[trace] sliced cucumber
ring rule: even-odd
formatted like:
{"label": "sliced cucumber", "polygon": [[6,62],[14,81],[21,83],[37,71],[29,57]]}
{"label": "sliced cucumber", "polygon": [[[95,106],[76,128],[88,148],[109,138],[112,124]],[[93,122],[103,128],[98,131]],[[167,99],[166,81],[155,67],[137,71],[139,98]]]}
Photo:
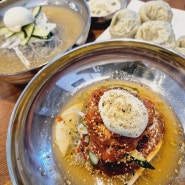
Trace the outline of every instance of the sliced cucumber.
{"label": "sliced cucumber", "polygon": [[90,163],[92,166],[96,166],[98,164],[99,160],[99,159],[93,152],[89,151],[89,157]]}
{"label": "sliced cucumber", "polygon": [[5,34],[5,39],[7,39],[12,36],[15,35],[15,32],[11,32],[11,31]]}
{"label": "sliced cucumber", "polygon": [[3,35],[11,31],[6,27],[2,26],[4,27],[0,27],[0,35]]}
{"label": "sliced cucumber", "polygon": [[[52,38],[53,37],[53,33],[47,29],[42,28],[36,25],[34,20],[34,22],[27,25],[23,26],[21,31],[17,33],[11,31],[6,27],[0,27],[0,35],[4,35],[5,37],[5,39],[7,39],[12,36],[14,36],[18,37],[22,39],[21,45],[26,45],[29,41],[31,37],[33,37],[37,38],[41,40],[48,40]],[[42,7],[43,6],[39,6],[34,8],[33,12],[32,12],[35,18],[40,14]]]}
{"label": "sliced cucumber", "polygon": [[136,150],[135,150],[131,152],[130,151],[129,155],[136,159],[143,161],[145,160],[144,156],[139,152]]}
{"label": "sliced cucumber", "polygon": [[8,31],[8,32],[4,34],[5,39],[7,39],[13,36],[18,37],[22,39],[26,38],[27,37],[26,33],[22,31],[20,32],[15,33],[15,32]]}
{"label": "sliced cucumber", "polygon": [[6,27],[2,26],[4,27],[0,27],[0,35],[5,35],[5,39],[9,38],[10,37],[15,34],[15,33],[11,31]]}
{"label": "sliced cucumber", "polygon": [[46,40],[51,38],[53,35],[53,33],[46,29],[36,26],[35,27],[35,28],[32,34],[32,37],[35,37],[41,39],[46,39]]}
{"label": "sliced cucumber", "polygon": [[25,34],[22,30],[21,32],[16,33],[11,36],[15,36],[17,38],[21,38],[21,40],[25,39]]}
{"label": "sliced cucumber", "polygon": [[42,7],[43,6],[37,6],[39,7],[35,7],[32,13],[35,18],[40,14]]}
{"label": "sliced cucumber", "polygon": [[154,169],[156,168],[154,167],[146,160],[141,160],[133,158],[135,159],[133,159],[134,163],[135,163],[143,168]]}
{"label": "sliced cucumber", "polygon": [[28,25],[23,27],[22,30],[23,28],[23,34],[25,31],[26,35],[26,36],[23,40],[21,44],[24,45],[26,45],[29,41],[31,37],[35,27],[35,25],[36,24],[32,23]]}
{"label": "sliced cucumber", "polygon": [[129,154],[131,159],[138,165],[144,168],[155,169],[144,157],[141,153],[136,150],[133,151]]}

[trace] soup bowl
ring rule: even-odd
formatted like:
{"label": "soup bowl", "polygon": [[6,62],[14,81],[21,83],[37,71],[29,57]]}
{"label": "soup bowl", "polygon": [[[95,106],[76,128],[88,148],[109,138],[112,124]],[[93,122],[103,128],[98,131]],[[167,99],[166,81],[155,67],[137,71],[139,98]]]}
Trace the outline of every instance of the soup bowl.
{"label": "soup bowl", "polygon": [[[28,84],[19,98],[14,109],[10,120],[7,137],[7,156],[8,166],[13,185],[58,184],[62,184],[73,183],[68,179],[62,173],[65,168],[63,162],[57,159],[54,147],[54,137],[53,132],[55,119],[65,105],[75,94],[96,83],[103,83],[107,80],[114,80],[129,81],[143,84],[151,88],[153,92],[159,94],[168,104],[177,116],[183,131],[184,136],[185,120],[185,58],[172,51],[160,46],[145,42],[129,39],[122,40],[114,40],[92,43],[77,47],[67,52],[53,61],[39,71]],[[179,172],[167,179],[174,183],[185,182],[184,170],[185,168],[185,163],[183,158]],[[75,178],[81,177],[76,170]],[[97,180],[89,182],[92,184],[97,184]],[[169,157],[173,158],[173,154],[166,158],[169,162]],[[69,169],[70,176],[73,180],[73,176]],[[89,179],[93,178],[92,174],[89,174]],[[84,178],[80,184],[86,183]],[[101,180],[98,183],[105,184]]]}
{"label": "soup bowl", "polygon": [[[21,49],[22,54],[17,54],[13,49],[7,50],[2,47],[5,38],[1,36],[1,53],[0,51],[1,58],[0,81],[15,84],[23,84],[28,82],[41,68],[47,64],[54,58],[58,55],[74,47],[85,43],[89,32],[91,21],[89,10],[85,1],[81,0],[74,0],[70,1],[66,0],[48,0],[29,1],[25,0],[21,1],[15,1],[9,0],[0,2],[0,16],[1,26],[4,26],[3,21],[3,17],[7,10],[15,6],[22,6],[28,9],[33,9],[36,7],[42,6],[41,12],[45,14],[49,22],[56,24],[56,30],[54,36],[54,41],[45,42],[44,46],[38,47],[35,43],[30,45],[27,50]],[[22,64],[27,60],[31,63],[31,67],[27,67]],[[23,58],[27,58],[21,62]],[[79,26],[79,30],[74,28],[78,28]],[[76,25],[78,22],[78,26]]]}

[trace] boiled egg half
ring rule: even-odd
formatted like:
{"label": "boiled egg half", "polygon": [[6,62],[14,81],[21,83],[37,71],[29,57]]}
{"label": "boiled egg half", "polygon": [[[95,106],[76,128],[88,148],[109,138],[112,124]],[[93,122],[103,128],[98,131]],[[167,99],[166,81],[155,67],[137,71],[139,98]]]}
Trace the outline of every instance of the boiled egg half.
{"label": "boiled egg half", "polygon": [[5,25],[10,31],[15,32],[20,32],[22,27],[31,23],[34,22],[34,17],[31,11],[24,7],[18,6],[19,7],[14,7],[7,10],[3,18],[3,21]]}
{"label": "boiled egg half", "polygon": [[104,92],[104,93],[101,97],[98,105],[99,111],[104,124],[111,132],[122,135],[123,136],[135,138],[140,136],[142,134],[146,127],[148,123],[148,112],[145,106],[142,101],[138,99],[138,98],[127,91],[122,89],[111,89],[111,90]]}

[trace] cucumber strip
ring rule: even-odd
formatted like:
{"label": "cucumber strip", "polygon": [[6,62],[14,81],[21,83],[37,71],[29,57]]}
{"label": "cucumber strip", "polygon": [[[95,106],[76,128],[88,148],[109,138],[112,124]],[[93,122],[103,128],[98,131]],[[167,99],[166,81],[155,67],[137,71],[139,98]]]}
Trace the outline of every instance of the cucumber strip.
{"label": "cucumber strip", "polygon": [[5,39],[7,39],[13,36],[21,38],[21,39],[25,39],[26,37],[25,33],[22,31],[17,33],[11,32],[14,34],[9,33],[5,34]]}
{"label": "cucumber strip", "polygon": [[135,163],[143,168],[155,169],[145,158],[141,153],[136,150],[134,151],[132,151],[129,155],[130,157],[134,162]]}
{"label": "cucumber strip", "polygon": [[37,6],[39,7],[35,7],[32,13],[35,18],[40,14],[42,7],[43,6]]}
{"label": "cucumber strip", "polygon": [[99,160],[98,158],[93,152],[89,151],[89,157],[90,163],[92,166],[96,166],[98,164]]}
{"label": "cucumber strip", "polygon": [[38,38],[36,39],[48,41],[53,37],[53,33],[51,31],[47,36],[43,37],[44,36],[37,36],[39,35],[35,36],[37,35],[33,35],[30,37]]}
{"label": "cucumber strip", "polygon": [[51,32],[46,29],[36,26],[35,27],[35,28],[32,35],[43,37],[47,36],[47,35]]}
{"label": "cucumber strip", "polygon": [[16,34],[14,33],[16,32],[11,32],[11,31],[5,34],[5,39],[7,39]]}
{"label": "cucumber strip", "polygon": [[25,39],[27,36],[28,36],[25,30],[23,28],[21,32],[23,33]]}
{"label": "cucumber strip", "polygon": [[135,163],[143,168],[154,169],[156,168],[154,167],[146,160],[143,160],[135,159],[136,158],[133,159]]}
{"label": "cucumber strip", "polygon": [[24,30],[23,33],[25,31],[27,36],[28,37],[24,38],[21,44],[24,46],[25,45],[28,43],[31,37],[35,27],[35,24],[33,23],[30,24],[22,28]]}
{"label": "cucumber strip", "polygon": [[16,33],[15,36],[21,38],[21,39],[25,39],[27,36],[24,31],[23,31]]}
{"label": "cucumber strip", "polygon": [[32,37],[35,37],[41,39],[50,39],[53,35],[53,33],[46,29],[36,26],[35,27],[35,28],[32,34]]}
{"label": "cucumber strip", "polygon": [[[6,27],[0,27],[0,35],[4,35],[6,40],[7,39],[11,37],[11,36],[15,36],[21,38],[22,40],[21,45],[26,45],[29,41],[31,37],[38,38],[36,39],[42,40],[46,40],[44,41],[50,40],[53,36],[53,34],[51,30],[43,28],[40,27],[35,24],[35,20],[34,22],[24,26],[21,31],[21,32],[16,33],[11,31]],[[32,13],[35,18],[39,16],[40,12],[41,12],[42,6],[38,6],[33,9]]]}
{"label": "cucumber strip", "polygon": [[0,35],[3,35],[8,33],[11,32],[8,28],[3,26],[4,27],[0,27]]}
{"label": "cucumber strip", "polygon": [[127,160],[132,161],[138,165],[143,168],[154,169],[155,169],[146,159],[141,153],[136,150],[133,151],[128,153],[127,153],[125,157],[127,158],[122,160],[124,161],[123,162],[126,160],[127,162]]}
{"label": "cucumber strip", "polygon": [[0,28],[0,35],[5,35],[5,39],[6,39],[10,37],[15,34],[15,33],[11,31],[6,27],[5,28],[4,26]]}

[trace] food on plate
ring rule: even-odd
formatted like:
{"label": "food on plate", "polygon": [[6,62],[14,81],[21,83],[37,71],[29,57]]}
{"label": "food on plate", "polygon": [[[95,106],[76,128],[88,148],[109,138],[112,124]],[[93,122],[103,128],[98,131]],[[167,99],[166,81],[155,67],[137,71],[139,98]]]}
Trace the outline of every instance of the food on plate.
{"label": "food on plate", "polygon": [[23,26],[27,25],[34,22],[35,18],[32,12],[26,8],[24,7],[15,7],[8,9],[4,16],[3,21],[7,29],[13,32],[20,32]]}
{"label": "food on plate", "polygon": [[149,41],[153,43],[162,45],[167,47],[174,48],[175,44],[175,37],[171,24],[167,22],[159,21],[149,21],[144,23],[139,27],[135,36],[136,39],[142,40]]}
{"label": "food on plate", "polygon": [[127,9],[122,9],[115,13],[110,24],[109,30],[112,38],[133,38],[135,35],[139,26],[141,25],[141,23],[140,19],[139,14],[131,10]]}
{"label": "food on plate", "polygon": [[1,49],[14,50],[16,54],[25,66],[25,67],[29,69],[31,64],[30,65],[30,61],[26,58],[21,51],[20,47],[24,47],[26,45],[33,45],[36,43],[41,43],[49,41],[53,39],[53,32],[56,27],[56,24],[50,23],[47,22],[47,19],[44,14],[41,13],[41,5],[40,7],[36,7],[32,12],[29,10],[23,7],[14,7],[9,9],[5,14],[3,20],[5,26],[0,29],[1,33],[4,37],[4,42],[1,46]]}
{"label": "food on plate", "polygon": [[[113,88],[103,88],[93,91],[87,104],[87,110],[83,118],[84,120],[84,124],[87,128],[87,133],[81,135],[80,142],[78,149],[79,154],[88,159],[88,156],[90,152],[89,161],[93,164],[94,168],[99,170],[109,176],[119,175],[123,174],[137,172],[140,167],[154,169],[154,167],[147,160],[147,158],[153,150],[155,150],[159,143],[161,143],[163,139],[163,135],[165,131],[164,126],[164,122],[162,118],[155,108],[154,103],[147,99],[143,99],[137,95],[131,93],[126,89],[119,87]],[[85,141],[87,136],[90,141]]]}
{"label": "food on plate", "polygon": [[[119,88],[115,89],[101,89],[105,91],[99,100],[98,105],[98,111],[102,120],[102,121],[107,129],[114,133],[127,137],[131,137],[133,138],[138,137],[142,134],[146,127],[148,123],[148,112],[146,107],[136,96],[132,95],[129,91]],[[101,95],[101,90],[96,90],[100,93]],[[97,92],[92,93],[95,95]]]}
{"label": "food on plate", "polygon": [[185,36],[182,36],[178,38],[176,42],[176,45],[174,49],[178,52],[184,55],[185,55]]}
{"label": "food on plate", "polygon": [[171,8],[168,3],[160,0],[158,1],[149,1],[144,4],[140,9],[139,12],[141,19],[142,22],[152,21],[155,20],[168,22],[170,23],[172,19],[173,15]]}
{"label": "food on plate", "polygon": [[172,19],[173,15],[172,10],[168,3],[167,3],[163,1],[148,1],[150,2],[146,2],[143,6],[141,6],[138,13],[134,11],[130,10],[126,8],[120,10],[115,13],[113,17],[109,27],[109,31],[111,38],[135,38],[137,39],[149,41],[154,43],[157,44],[163,45],[172,48],[174,48],[175,44],[175,37],[171,23],[170,23]]}
{"label": "food on plate", "polygon": [[[184,139],[183,130],[173,111],[165,101],[148,87],[144,85],[133,82],[114,80],[107,80],[102,83],[100,82],[92,85],[81,90],[72,96],[55,119],[55,125],[53,130],[54,148],[56,159],[62,174],[67,182],[75,185],[80,184],[95,184],[98,182],[102,184],[126,184],[130,185],[135,183],[142,184],[147,183],[151,185],[158,184],[170,184],[172,179],[166,177],[176,176],[176,171],[180,169],[180,162],[183,156]],[[169,156],[169,152],[175,154]]]}
{"label": "food on plate", "polygon": [[73,45],[78,38],[83,29],[84,25],[84,21],[82,17],[75,11],[70,8],[62,6],[50,5],[44,5],[42,6],[34,7],[29,9],[22,7],[14,7],[7,10],[4,15],[3,19],[0,23],[0,58],[2,59],[0,62],[0,74],[14,73],[38,67],[48,62],[53,58]]}
{"label": "food on plate", "polygon": [[109,15],[115,12],[121,8],[121,1],[119,0],[89,0],[88,3],[90,11],[92,17],[100,17]]}

